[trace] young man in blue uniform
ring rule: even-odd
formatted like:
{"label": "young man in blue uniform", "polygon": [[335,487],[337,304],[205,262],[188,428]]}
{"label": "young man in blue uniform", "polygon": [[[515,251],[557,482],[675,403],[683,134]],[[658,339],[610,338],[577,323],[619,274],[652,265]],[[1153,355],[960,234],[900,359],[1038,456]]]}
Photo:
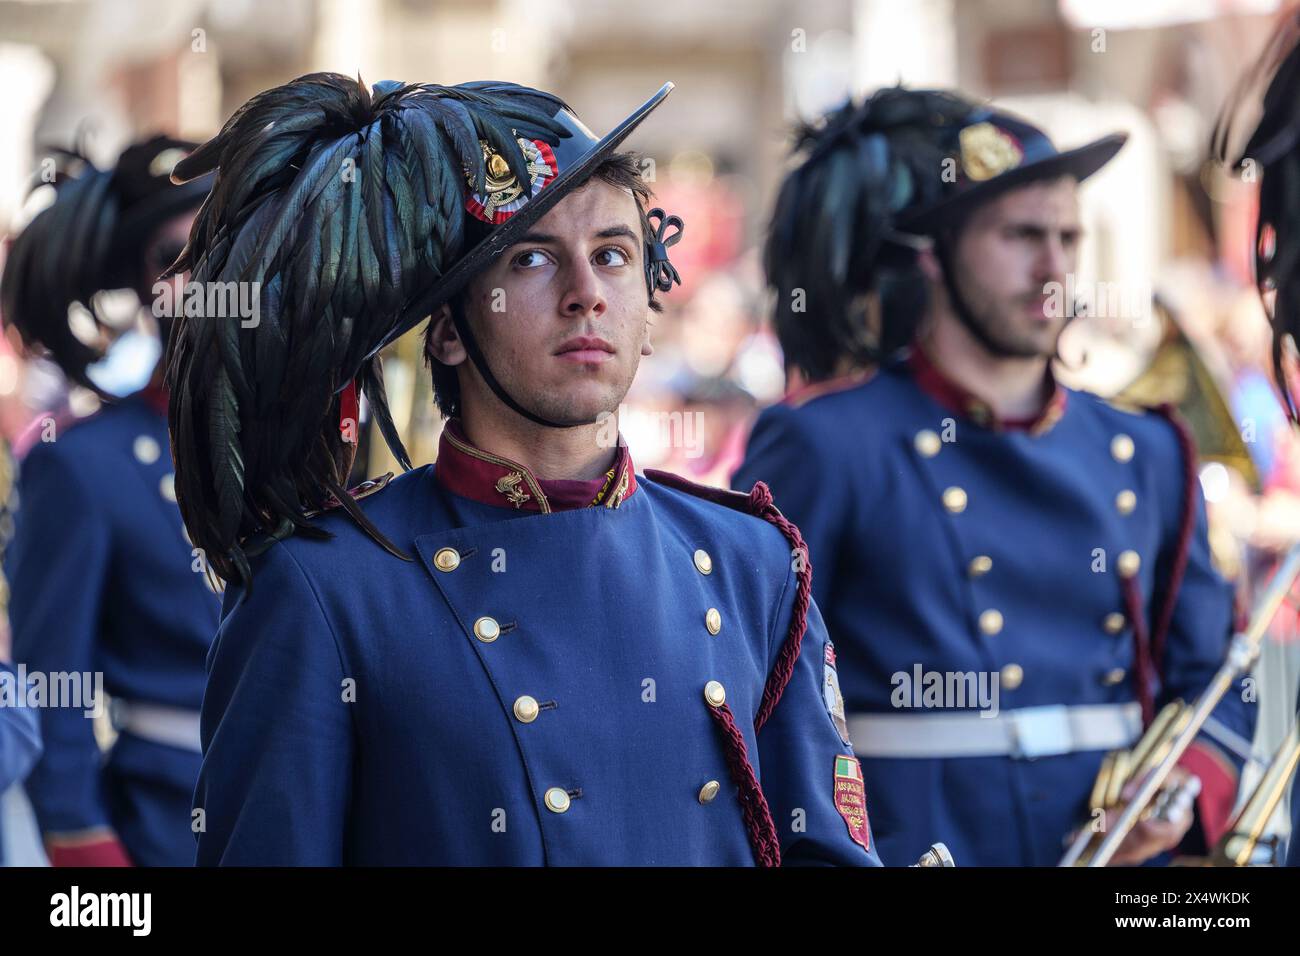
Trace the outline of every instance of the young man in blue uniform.
{"label": "young man in blue uniform", "polygon": [[[105,759],[86,706],[45,706],[40,711],[45,754],[25,783],[49,857],[54,866],[192,865],[191,800],[199,766],[198,713],[205,681],[204,660],[217,624],[219,605],[187,540],[175,499],[161,363],[147,387],[119,400],[101,392],[86,369],[102,356],[99,346],[77,337],[68,318],[75,310],[99,323],[99,291],[132,288],[146,307],[154,303],[154,281],[174,260],[210,182],[205,179],[180,188],[170,182],[171,167],[193,145],[159,136],[126,148],[112,169],[73,168],[55,184],[57,198],[24,229],[9,252],[3,278],[3,313],[31,349],[46,351],[70,381],[99,391],[106,404],[82,422],[48,416],[20,465],[15,533],[6,555],[15,659],[33,673],[76,675],[87,690],[101,673],[119,735]],[[167,316],[158,316],[165,342]]]}
{"label": "young man in blue uniform", "polygon": [[[811,596],[799,536],[760,487],[745,495],[694,487],[668,474],[637,474],[612,417],[650,346],[647,321],[654,297],[677,279],[667,255],[681,222],[653,209],[633,159],[613,151],[670,90],[663,90],[604,139],[596,139],[555,96],[504,83],[366,88],[339,74],[314,74],[257,96],[176,171],[178,178],[217,168],[217,182],[181,260],[201,283],[239,279],[262,284],[261,323],[247,328],[210,315],[186,316],[173,341],[171,383],[180,503],[191,533],[229,583],[203,710],[204,763],[196,795],[199,864],[876,864],[859,767],[823,695],[833,653]],[[450,415],[436,464],[345,493],[359,386],[401,460],[406,458],[385,414],[377,350],[431,314],[426,343],[441,408]]]}
{"label": "young man in blue uniform", "polygon": [[[765,481],[803,531],[815,573],[814,594],[836,643],[848,726],[866,778],[882,858],[891,863],[916,856],[930,839],[942,839],[962,865],[1053,865],[1062,857],[1067,833],[1093,820],[1088,799],[1105,752],[1130,745],[1166,699],[1195,697],[1223,659],[1232,627],[1232,591],[1211,566],[1193,451],[1184,432],[1159,413],[1128,413],[1055,382],[1050,366],[1070,311],[1059,295],[1075,265],[1080,234],[1076,185],[1103,165],[1124,143],[1119,135],[1062,154],[1030,123],[949,94],[897,88],[845,107],[803,132],[800,162],[780,191],[765,257],[788,368],[810,383],[759,416],[736,485]],[[1198,814],[1205,837],[1213,841],[1233,803],[1236,773],[1252,734],[1253,708],[1234,691],[1184,763],[1201,781]],[[1175,848],[1192,823],[1187,815],[1143,822],[1123,845],[1115,862],[1138,862]]]}

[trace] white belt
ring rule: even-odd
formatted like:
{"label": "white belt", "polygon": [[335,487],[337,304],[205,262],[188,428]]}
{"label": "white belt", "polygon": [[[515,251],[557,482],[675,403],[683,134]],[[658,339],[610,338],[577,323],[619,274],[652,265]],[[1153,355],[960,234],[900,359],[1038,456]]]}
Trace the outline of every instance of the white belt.
{"label": "white belt", "polygon": [[147,740],[201,754],[200,715],[198,711],[150,703],[128,701],[117,699],[112,704],[113,725],[120,732],[125,732]]}
{"label": "white belt", "polygon": [[856,754],[865,757],[902,758],[945,758],[971,756],[1007,756],[1025,759],[1082,751],[1107,750],[1130,746],[1142,732],[1140,704],[1135,703],[1069,706],[1053,705],[1005,710],[994,716],[982,716],[977,712],[853,714],[848,717],[849,732]]}

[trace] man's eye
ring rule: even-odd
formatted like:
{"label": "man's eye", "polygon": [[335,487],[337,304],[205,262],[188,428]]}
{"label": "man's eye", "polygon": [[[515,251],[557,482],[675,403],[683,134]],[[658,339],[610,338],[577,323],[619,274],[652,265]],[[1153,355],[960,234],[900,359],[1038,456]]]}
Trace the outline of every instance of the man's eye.
{"label": "man's eye", "polygon": [[517,255],[514,260],[514,265],[523,268],[536,268],[544,265],[547,259],[544,253],[539,250],[528,250]]}
{"label": "man's eye", "polygon": [[596,255],[597,264],[604,266],[620,266],[628,264],[629,260],[627,255],[623,250],[616,247],[608,247],[599,251]]}

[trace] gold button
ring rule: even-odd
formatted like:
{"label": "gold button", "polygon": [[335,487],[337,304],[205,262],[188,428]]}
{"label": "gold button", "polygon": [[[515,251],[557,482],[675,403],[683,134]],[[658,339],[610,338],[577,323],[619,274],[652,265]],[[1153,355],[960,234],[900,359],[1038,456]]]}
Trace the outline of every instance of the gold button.
{"label": "gold button", "polygon": [[163,498],[170,502],[176,502],[175,477],[173,473],[168,473],[161,478],[160,483],[160,492]]}
{"label": "gold button", "polygon": [[1020,665],[1012,663],[1003,667],[1000,672],[1000,681],[1002,686],[1009,690],[1016,690],[1021,684],[1024,676],[1023,669]]}
{"label": "gold button", "polygon": [[1116,564],[1117,570],[1121,577],[1128,578],[1134,577],[1138,572],[1140,568],[1140,558],[1137,552],[1132,550],[1124,550],[1118,557]]}
{"label": "gold button", "polygon": [[985,635],[992,636],[1001,632],[1004,622],[1002,613],[995,609],[988,609],[981,614],[979,620],[979,625],[980,629]]}
{"label": "gold button", "polygon": [[1121,632],[1125,627],[1127,623],[1125,616],[1117,611],[1106,615],[1103,621],[1103,627],[1106,632],[1113,635]]}
{"label": "gold button", "polygon": [[722,621],[720,613],[716,608],[709,608],[705,616],[705,624],[710,634],[717,635],[720,631],[722,625]]}
{"label": "gold button", "polygon": [[926,429],[918,432],[914,438],[914,445],[917,451],[922,457],[931,458],[935,456],[940,452],[942,443],[938,434],[932,430]]}
{"label": "gold button", "polygon": [[949,511],[955,514],[963,512],[966,508],[968,499],[965,491],[961,487],[953,486],[946,489],[943,493],[943,504]]}
{"label": "gold button", "polygon": [[151,464],[158,460],[161,454],[159,443],[152,437],[147,435],[140,435],[134,440],[133,451],[137,460],[144,464]]}
{"label": "gold button", "polygon": [[521,723],[531,723],[536,719],[539,713],[539,704],[532,696],[524,695],[516,699],[513,706],[514,715]]}
{"label": "gold button", "polygon": [[1122,515],[1128,515],[1136,508],[1136,495],[1132,490],[1126,489],[1118,493],[1116,497],[1116,505],[1118,512]]}
{"label": "gold button", "polygon": [[969,403],[967,411],[970,417],[976,424],[982,426],[988,424],[992,417],[992,412],[990,407],[985,403],[977,401]]}
{"label": "gold button", "polygon": [[459,565],[461,558],[459,553],[456,549],[450,548],[443,548],[436,552],[434,559],[434,563],[438,570],[445,572],[449,572],[455,570]]}
{"label": "gold button", "polygon": [[698,800],[700,804],[708,804],[716,797],[720,789],[720,785],[718,781],[714,780],[710,780],[700,790],[698,796]]}
{"label": "gold button", "polygon": [[553,787],[546,791],[544,797],[544,801],[548,809],[556,813],[564,813],[570,808],[570,798],[568,794],[563,788]]}
{"label": "gold button", "polygon": [[992,568],[993,563],[991,557],[984,555],[978,555],[969,562],[968,570],[971,577],[979,577],[989,572]]}
{"label": "gold button", "polygon": [[704,694],[706,701],[710,706],[719,707],[725,703],[725,690],[722,684],[717,681],[710,681],[705,685]]}
{"label": "gold button", "polygon": [[698,548],[694,553],[693,558],[695,566],[700,573],[707,575],[711,573],[713,567],[711,558],[707,551]]}
{"label": "gold button", "polygon": [[481,642],[490,643],[496,640],[500,635],[500,628],[498,623],[493,617],[481,617],[474,622],[474,631],[475,635]]}
{"label": "gold button", "polygon": [[1126,671],[1122,668],[1116,668],[1107,672],[1102,679],[1102,683],[1107,686],[1115,686],[1121,683],[1126,677]]}
{"label": "gold button", "polygon": [[1110,447],[1111,453],[1114,459],[1118,462],[1125,463],[1132,459],[1134,452],[1134,443],[1130,436],[1121,433],[1116,435],[1112,440]]}

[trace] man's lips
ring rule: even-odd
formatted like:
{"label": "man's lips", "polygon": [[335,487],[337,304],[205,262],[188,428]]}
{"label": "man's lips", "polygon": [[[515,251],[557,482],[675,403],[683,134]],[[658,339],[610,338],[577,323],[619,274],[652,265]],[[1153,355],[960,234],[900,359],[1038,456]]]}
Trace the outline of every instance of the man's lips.
{"label": "man's lips", "polygon": [[601,338],[593,336],[579,336],[566,341],[552,354],[565,360],[586,363],[597,363],[606,361],[613,356],[615,349],[609,342]]}

